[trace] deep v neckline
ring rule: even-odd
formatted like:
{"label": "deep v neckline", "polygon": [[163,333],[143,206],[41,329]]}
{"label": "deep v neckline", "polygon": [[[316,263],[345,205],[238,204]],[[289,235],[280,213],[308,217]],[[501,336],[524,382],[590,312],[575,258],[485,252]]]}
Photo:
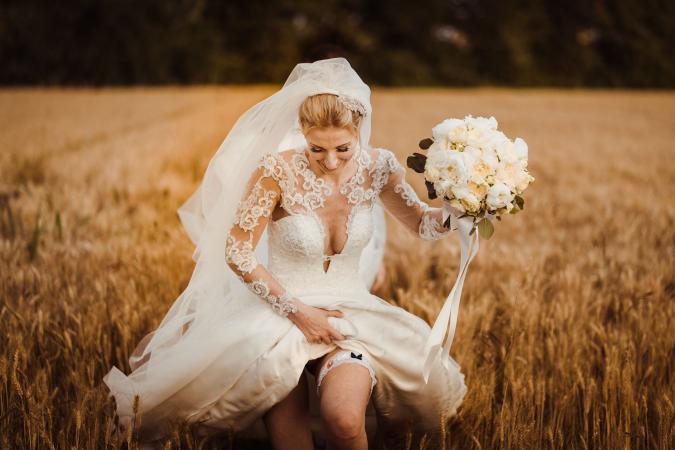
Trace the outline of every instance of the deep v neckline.
{"label": "deep v neckline", "polygon": [[[309,207],[305,213],[302,213],[314,218],[318,226],[323,239],[322,258],[322,266],[325,261],[328,261],[328,267],[322,267],[322,270],[326,275],[332,266],[332,257],[341,256],[348,247],[350,240],[350,229],[352,220],[360,206],[360,201],[353,202],[350,193],[354,190],[353,185],[363,179],[363,172],[367,165],[368,158],[367,150],[360,148],[359,153],[355,155],[357,167],[355,173],[343,182],[335,185],[328,184],[325,179],[319,177],[309,168],[309,160],[303,149],[298,150],[297,156],[303,164],[298,165],[294,162],[293,167],[298,168],[297,172],[302,176],[303,180],[302,184],[304,188],[312,191],[318,198],[314,198],[313,206]],[[345,197],[348,205],[351,204],[345,222],[345,231],[346,237],[341,250],[330,255],[326,254],[326,241],[329,237],[327,228],[320,216],[316,211],[317,208],[323,207],[326,199],[324,195],[329,196],[333,194],[333,188],[337,189],[339,193]],[[361,159],[366,157],[366,162]]]}

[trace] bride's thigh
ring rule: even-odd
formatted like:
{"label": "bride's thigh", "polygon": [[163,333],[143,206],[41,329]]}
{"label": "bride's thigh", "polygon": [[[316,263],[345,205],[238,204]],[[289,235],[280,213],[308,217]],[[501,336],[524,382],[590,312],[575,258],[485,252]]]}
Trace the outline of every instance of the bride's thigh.
{"label": "bride's thigh", "polygon": [[[359,429],[363,427],[365,422],[365,413],[369,402],[371,386],[371,376],[367,368],[355,363],[344,363],[330,370],[324,377],[321,383],[319,400],[321,417],[326,423],[353,429]],[[326,361],[322,360],[321,367]],[[324,358],[329,359],[330,354]]]}

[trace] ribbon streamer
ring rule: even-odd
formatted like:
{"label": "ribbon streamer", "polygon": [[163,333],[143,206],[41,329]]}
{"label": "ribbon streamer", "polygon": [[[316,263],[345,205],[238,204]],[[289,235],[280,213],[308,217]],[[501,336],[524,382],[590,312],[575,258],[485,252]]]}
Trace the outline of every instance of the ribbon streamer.
{"label": "ribbon streamer", "polygon": [[[426,343],[424,352],[426,356],[423,371],[424,382],[428,383],[429,374],[437,359],[441,358],[442,365],[449,369],[451,363],[458,368],[457,364],[449,357],[449,352],[456,329],[461,293],[470,262],[478,252],[479,244],[479,234],[477,229],[473,234],[469,234],[473,226],[473,220],[470,216],[459,219],[453,214],[451,220],[457,226],[460,238],[461,251],[459,272],[454,285],[443,305],[432,328]],[[447,217],[445,206],[444,208],[444,218]],[[450,228],[454,228],[453,223]]]}

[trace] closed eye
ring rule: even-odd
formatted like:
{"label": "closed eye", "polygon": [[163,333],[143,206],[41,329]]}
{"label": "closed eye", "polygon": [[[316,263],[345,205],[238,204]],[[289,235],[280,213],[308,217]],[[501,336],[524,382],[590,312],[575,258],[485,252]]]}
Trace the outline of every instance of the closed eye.
{"label": "closed eye", "polygon": [[[341,152],[345,152],[350,150],[350,148],[348,147],[339,147],[338,146],[337,151]],[[311,147],[311,151],[317,153],[323,151],[323,148]]]}

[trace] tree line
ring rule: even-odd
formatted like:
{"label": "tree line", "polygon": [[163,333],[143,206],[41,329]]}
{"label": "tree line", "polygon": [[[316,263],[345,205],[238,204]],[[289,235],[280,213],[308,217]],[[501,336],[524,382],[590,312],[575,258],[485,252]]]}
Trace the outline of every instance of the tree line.
{"label": "tree line", "polygon": [[6,85],[98,85],[238,83],[282,83],[295,63],[344,55],[367,82],[382,85],[455,85],[642,87],[671,88],[675,85],[675,60],[672,56],[675,42],[675,2],[664,0],[432,0],[428,1],[392,0],[327,0],[231,1],[197,0],[5,0],[0,7],[0,83]]}

